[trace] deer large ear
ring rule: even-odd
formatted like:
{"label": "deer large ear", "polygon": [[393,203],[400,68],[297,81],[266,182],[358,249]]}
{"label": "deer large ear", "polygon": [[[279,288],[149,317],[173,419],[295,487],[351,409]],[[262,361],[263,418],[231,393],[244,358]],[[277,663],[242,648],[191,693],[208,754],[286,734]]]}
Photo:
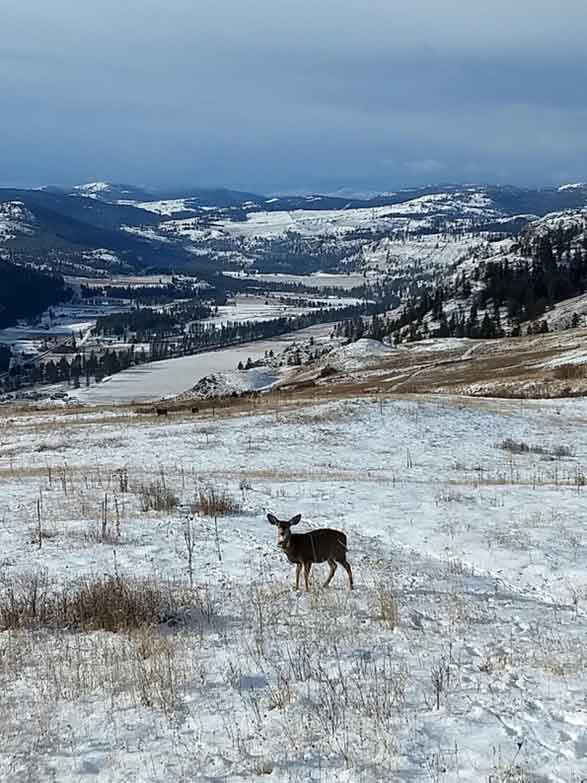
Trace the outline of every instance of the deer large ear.
{"label": "deer large ear", "polygon": [[301,520],[302,515],[301,514],[297,514],[289,520],[289,524],[290,526],[297,525]]}
{"label": "deer large ear", "polygon": [[269,513],[268,512],[267,517],[268,521],[273,525],[278,525],[279,521],[273,514]]}

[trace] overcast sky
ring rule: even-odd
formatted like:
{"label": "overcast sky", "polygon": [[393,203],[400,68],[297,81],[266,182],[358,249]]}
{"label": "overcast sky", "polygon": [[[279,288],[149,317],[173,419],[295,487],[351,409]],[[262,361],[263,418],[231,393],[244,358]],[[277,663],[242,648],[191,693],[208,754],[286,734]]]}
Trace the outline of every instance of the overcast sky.
{"label": "overcast sky", "polygon": [[565,0],[561,8],[550,0],[196,0],[0,0],[0,182],[7,184],[74,183],[96,179],[157,185],[222,185],[259,190],[333,190],[343,187],[391,190],[399,186],[443,181],[496,182],[537,185],[587,179],[587,3],[583,0]]}

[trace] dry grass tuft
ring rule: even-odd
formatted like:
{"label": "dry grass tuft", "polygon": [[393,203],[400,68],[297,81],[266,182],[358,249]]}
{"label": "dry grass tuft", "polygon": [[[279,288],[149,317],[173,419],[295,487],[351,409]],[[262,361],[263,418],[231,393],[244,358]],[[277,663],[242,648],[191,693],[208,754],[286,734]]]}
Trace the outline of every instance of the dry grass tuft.
{"label": "dry grass tuft", "polygon": [[398,627],[400,622],[400,615],[399,606],[396,598],[390,585],[383,582],[376,585],[374,595],[374,612],[376,617],[382,622],[384,626],[392,630]]}
{"label": "dry grass tuft", "polygon": [[6,582],[0,591],[0,630],[13,630],[29,628],[72,629],[82,631],[101,630],[113,632],[127,631],[159,623],[174,612],[177,607],[176,598],[172,590],[152,580],[131,579],[120,576],[86,577],[74,586],[56,587],[51,585],[45,574],[34,574],[21,580]]}
{"label": "dry grass tuft", "polygon": [[220,490],[210,484],[209,486],[199,490],[195,501],[192,505],[192,513],[197,513],[208,516],[214,517],[239,513],[241,510],[241,506],[238,501],[234,498],[224,489]]}
{"label": "dry grass tuft", "polygon": [[141,503],[142,512],[154,511],[163,512],[171,512],[175,510],[179,502],[178,498],[172,490],[168,487],[163,479],[158,479],[148,484],[141,485],[139,492]]}
{"label": "dry grass tuft", "polygon": [[559,458],[564,457],[570,457],[574,456],[574,450],[567,446],[563,445],[559,445],[551,449],[534,444],[530,444],[523,441],[516,441],[511,438],[507,438],[495,445],[499,448],[508,451],[513,454],[521,454],[528,453],[552,456]]}
{"label": "dry grass tuft", "polygon": [[558,366],[553,371],[553,377],[558,380],[573,380],[585,378],[587,374],[587,366],[583,364],[566,363]]}

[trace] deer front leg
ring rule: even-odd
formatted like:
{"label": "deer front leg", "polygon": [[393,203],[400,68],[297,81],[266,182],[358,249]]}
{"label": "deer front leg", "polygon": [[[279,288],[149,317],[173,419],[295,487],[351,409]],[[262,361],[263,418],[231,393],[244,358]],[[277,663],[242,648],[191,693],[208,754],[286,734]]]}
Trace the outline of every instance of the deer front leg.
{"label": "deer front leg", "polygon": [[297,562],[296,567],[295,589],[297,592],[299,589],[299,582],[302,568],[302,564]]}
{"label": "deer front leg", "polygon": [[304,576],[305,586],[306,592],[309,592],[309,577],[312,565],[312,563],[310,562],[306,562],[303,564],[304,570]]}

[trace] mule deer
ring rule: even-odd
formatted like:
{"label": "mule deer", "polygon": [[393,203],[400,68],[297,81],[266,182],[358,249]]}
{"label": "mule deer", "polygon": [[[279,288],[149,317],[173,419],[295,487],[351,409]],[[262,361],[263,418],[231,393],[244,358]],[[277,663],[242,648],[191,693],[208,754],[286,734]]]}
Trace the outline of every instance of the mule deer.
{"label": "mule deer", "polygon": [[305,591],[309,591],[309,577],[312,564],[329,561],[330,573],[323,587],[328,586],[333,578],[338,564],[342,565],[348,574],[350,590],[353,590],[353,578],[350,564],[346,561],[347,545],[347,536],[342,532],[328,528],[318,529],[299,534],[291,534],[291,527],[298,524],[301,519],[301,513],[286,521],[280,520],[272,514],[267,514],[268,521],[277,528],[277,544],[285,553],[290,562],[296,564],[296,572],[295,589],[299,590],[299,582],[302,566],[304,570]]}

